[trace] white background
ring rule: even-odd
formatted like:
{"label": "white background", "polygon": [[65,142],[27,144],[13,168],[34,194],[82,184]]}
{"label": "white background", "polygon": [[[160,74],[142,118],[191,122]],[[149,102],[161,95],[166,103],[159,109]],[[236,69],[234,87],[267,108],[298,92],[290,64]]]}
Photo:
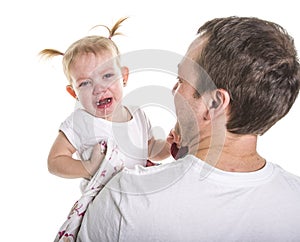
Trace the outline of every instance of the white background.
{"label": "white background", "polygon": [[[114,38],[122,53],[140,49],[151,48],[171,51],[183,55],[194,37],[199,26],[211,18],[233,15],[244,16],[253,16],[277,22],[287,29],[295,39],[296,48],[300,49],[299,9],[295,7],[295,1],[264,1],[260,0],[242,1],[202,1],[188,0],[180,1],[162,0],[142,1],[86,0],[82,1],[74,0],[39,0],[16,1],[12,0],[0,2],[0,87],[1,123],[0,127],[1,147],[1,196],[0,200],[2,225],[1,226],[0,241],[52,241],[59,227],[64,220],[71,207],[80,194],[78,186],[79,180],[63,179],[49,174],[47,170],[47,155],[56,135],[59,124],[74,108],[74,101],[65,91],[66,80],[63,74],[59,57],[49,62],[41,62],[37,56],[38,52],[45,48],[55,48],[64,52],[68,46],[76,40],[88,34],[91,27],[98,24],[112,25],[119,17],[130,16],[129,20],[124,23],[121,29],[125,36]],[[293,173],[300,175],[299,141],[300,107],[300,99],[298,99],[290,113],[259,140],[259,151],[268,160],[276,163]],[[175,76],[169,75],[164,82],[163,77],[152,73],[142,73],[136,78],[129,78],[129,89],[153,83],[159,83],[171,88],[176,81]],[[167,132],[174,124],[174,115],[162,108],[157,107],[154,111],[149,107],[150,118],[154,126],[161,127]]]}

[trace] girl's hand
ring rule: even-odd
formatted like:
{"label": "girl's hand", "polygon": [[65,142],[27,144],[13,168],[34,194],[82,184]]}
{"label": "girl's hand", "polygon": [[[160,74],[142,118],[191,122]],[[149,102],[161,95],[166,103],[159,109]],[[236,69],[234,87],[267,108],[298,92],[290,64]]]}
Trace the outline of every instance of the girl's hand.
{"label": "girl's hand", "polygon": [[92,152],[91,159],[88,161],[83,163],[86,168],[91,177],[94,175],[100,166],[104,158],[105,158],[107,146],[105,141],[101,141],[101,142],[95,145]]}
{"label": "girl's hand", "polygon": [[171,145],[176,142],[175,141],[176,134],[174,127],[173,130],[172,128],[168,136],[167,137],[166,141]]}
{"label": "girl's hand", "polygon": [[179,134],[176,131],[174,127],[173,130],[172,128],[167,138],[167,142],[171,145],[174,143],[176,143],[179,148],[180,146],[181,138]]}

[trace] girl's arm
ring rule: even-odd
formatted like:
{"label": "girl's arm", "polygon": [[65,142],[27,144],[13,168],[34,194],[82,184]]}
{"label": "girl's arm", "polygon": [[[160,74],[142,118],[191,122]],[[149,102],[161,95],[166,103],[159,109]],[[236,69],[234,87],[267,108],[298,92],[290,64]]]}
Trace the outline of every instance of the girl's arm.
{"label": "girl's arm", "polygon": [[148,153],[149,159],[155,161],[159,161],[167,158],[170,156],[170,152],[171,144],[165,140],[160,139],[156,140],[156,139],[152,137],[148,142]]}
{"label": "girl's arm", "polygon": [[93,152],[93,154],[90,161],[83,161],[75,159],[72,157],[76,150],[63,133],[64,132],[59,132],[57,137],[53,144],[48,157],[48,168],[49,172],[55,175],[66,178],[85,178],[89,179],[95,173],[99,166],[104,156],[100,151],[100,146],[98,143],[93,149],[99,149],[99,152]]}

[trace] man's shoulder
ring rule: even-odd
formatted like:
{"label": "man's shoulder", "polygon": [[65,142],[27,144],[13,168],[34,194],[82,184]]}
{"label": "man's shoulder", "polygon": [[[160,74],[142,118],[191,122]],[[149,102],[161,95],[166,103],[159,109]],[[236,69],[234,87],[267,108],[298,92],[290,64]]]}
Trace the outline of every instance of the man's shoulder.
{"label": "man's shoulder", "polygon": [[284,182],[285,182],[291,187],[289,188],[295,189],[298,193],[300,190],[300,176],[299,176],[288,171],[278,165],[275,165],[277,170],[278,170],[278,174]]}
{"label": "man's shoulder", "polygon": [[163,164],[149,167],[145,167],[140,165],[136,165],[133,169],[125,168],[117,174],[106,184],[105,188],[110,190],[111,193],[121,193],[125,194],[138,195],[147,193],[147,194],[159,191],[168,187],[175,183],[183,177],[190,170],[193,165],[193,160],[189,155],[183,158],[178,160]]}

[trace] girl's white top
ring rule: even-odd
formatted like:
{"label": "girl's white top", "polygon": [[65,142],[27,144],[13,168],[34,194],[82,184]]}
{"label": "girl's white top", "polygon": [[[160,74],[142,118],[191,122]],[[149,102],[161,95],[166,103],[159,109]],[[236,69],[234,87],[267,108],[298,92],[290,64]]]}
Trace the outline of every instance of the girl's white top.
{"label": "girl's white top", "polygon": [[137,107],[126,107],[131,114],[132,118],[130,121],[118,123],[105,120],[105,119],[95,117],[84,110],[80,108],[76,110],[61,124],[60,129],[66,136],[70,143],[76,148],[78,157],[83,161],[89,160],[94,146],[102,140],[112,139],[117,146],[119,152],[121,152],[123,157],[124,167],[132,168],[137,164],[146,165],[148,154],[148,142],[152,137],[151,126],[150,122],[143,111]]}

